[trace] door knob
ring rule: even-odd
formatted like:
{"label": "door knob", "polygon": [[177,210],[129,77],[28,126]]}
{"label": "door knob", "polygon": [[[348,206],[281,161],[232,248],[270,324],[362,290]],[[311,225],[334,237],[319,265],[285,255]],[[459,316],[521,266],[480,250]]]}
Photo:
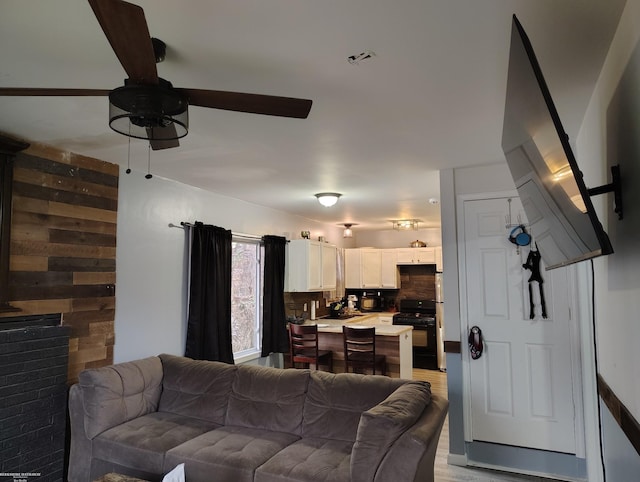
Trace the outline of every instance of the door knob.
{"label": "door knob", "polygon": [[472,359],[477,359],[481,357],[483,350],[482,331],[478,326],[474,326],[470,329],[470,333],[468,339],[468,344]]}

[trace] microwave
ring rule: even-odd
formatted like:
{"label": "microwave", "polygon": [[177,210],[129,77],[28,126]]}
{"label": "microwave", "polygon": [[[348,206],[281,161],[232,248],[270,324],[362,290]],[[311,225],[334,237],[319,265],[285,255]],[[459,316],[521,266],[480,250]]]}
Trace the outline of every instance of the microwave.
{"label": "microwave", "polygon": [[382,311],[384,306],[384,298],[380,296],[364,296],[360,298],[360,311]]}

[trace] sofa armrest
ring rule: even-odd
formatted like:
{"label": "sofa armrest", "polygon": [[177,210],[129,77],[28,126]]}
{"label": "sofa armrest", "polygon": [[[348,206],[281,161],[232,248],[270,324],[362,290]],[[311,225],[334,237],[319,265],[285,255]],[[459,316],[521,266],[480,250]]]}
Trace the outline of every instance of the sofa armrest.
{"label": "sofa armrest", "polygon": [[447,415],[449,402],[443,397],[432,395],[431,403],[425,409],[422,415],[412,427],[400,436],[390,448],[379,467],[374,480],[379,482],[391,480],[434,482],[434,466],[436,453],[441,432]]}
{"label": "sofa armrest", "polygon": [[352,481],[356,482],[373,480],[388,451],[404,433],[412,428],[429,406],[431,398],[430,384],[426,382],[413,381],[405,383],[379,404],[362,413],[358,427],[356,438],[352,451],[350,467]]}
{"label": "sofa armrest", "polygon": [[69,460],[69,467],[67,480],[70,482],[84,482],[90,480],[90,468],[92,456],[92,442],[86,435],[84,423],[84,406],[82,396],[82,392],[78,384],[73,384],[70,389],[68,405],[69,409],[70,430],[71,434]]}
{"label": "sofa armrest", "polygon": [[162,388],[163,368],[159,357],[150,357],[144,359],[93,369],[84,370],[79,375],[79,386],[81,391],[84,411],[84,425],[86,437],[91,439],[108,429],[146,414],[157,411]]}

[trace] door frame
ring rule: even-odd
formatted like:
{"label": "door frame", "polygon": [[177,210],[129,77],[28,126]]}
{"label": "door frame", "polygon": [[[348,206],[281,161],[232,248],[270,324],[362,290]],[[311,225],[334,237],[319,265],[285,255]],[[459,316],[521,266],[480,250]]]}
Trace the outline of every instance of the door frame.
{"label": "door frame", "polygon": [[[570,330],[572,361],[571,369],[575,404],[575,421],[574,432],[576,447],[576,457],[586,459],[588,481],[602,482],[603,478],[602,464],[600,458],[598,401],[592,326],[588,321],[592,319],[593,314],[590,302],[592,281],[585,262],[566,267],[570,298],[569,302],[571,315]],[[464,212],[464,203],[468,201],[477,201],[501,198],[519,197],[516,190],[473,194],[456,195],[456,212],[458,273],[462,369],[462,395],[464,439],[466,443],[472,442],[471,383],[469,371],[471,359],[466,341],[469,328],[467,304],[466,266]],[[496,467],[488,464],[476,463],[467,459],[467,464],[500,469],[510,471],[509,467]]]}

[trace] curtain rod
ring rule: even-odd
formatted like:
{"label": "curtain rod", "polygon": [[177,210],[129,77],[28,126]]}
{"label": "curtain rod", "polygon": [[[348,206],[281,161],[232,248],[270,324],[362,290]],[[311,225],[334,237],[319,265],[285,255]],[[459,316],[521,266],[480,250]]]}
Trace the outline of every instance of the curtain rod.
{"label": "curtain rod", "polygon": [[[238,238],[261,240],[263,239],[263,236],[255,235],[251,234],[234,232],[232,230],[232,236]],[[196,225],[195,224],[187,222],[180,222],[180,226],[176,225],[172,223],[169,224],[169,227],[176,227],[184,229],[186,227],[193,227]]]}

